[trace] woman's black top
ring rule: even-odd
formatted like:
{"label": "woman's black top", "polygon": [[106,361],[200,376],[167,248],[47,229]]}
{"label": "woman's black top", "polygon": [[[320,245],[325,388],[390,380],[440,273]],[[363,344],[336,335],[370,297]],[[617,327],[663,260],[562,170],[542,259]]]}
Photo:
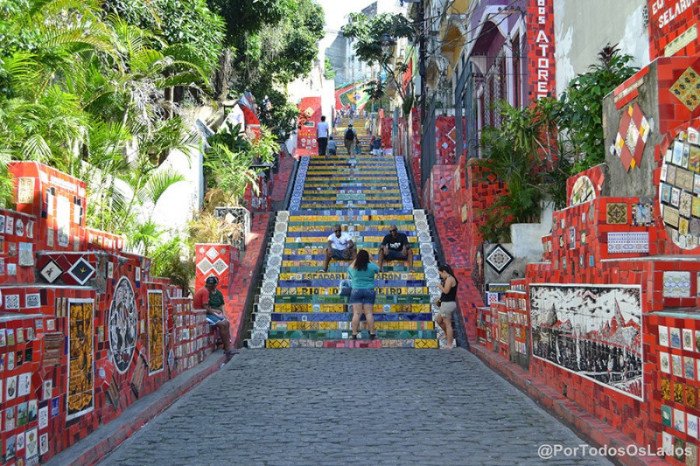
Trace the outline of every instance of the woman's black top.
{"label": "woman's black top", "polygon": [[[440,300],[442,302],[455,302],[456,300],[456,296],[458,284],[457,278],[453,277],[455,281],[455,285],[446,293],[441,293]],[[444,287],[444,282],[443,285]]]}

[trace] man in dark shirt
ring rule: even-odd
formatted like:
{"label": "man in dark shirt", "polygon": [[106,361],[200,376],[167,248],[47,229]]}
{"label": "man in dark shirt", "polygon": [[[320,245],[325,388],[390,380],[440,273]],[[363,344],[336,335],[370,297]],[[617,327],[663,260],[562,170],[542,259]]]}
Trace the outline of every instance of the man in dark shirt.
{"label": "man in dark shirt", "polygon": [[379,255],[378,264],[381,272],[383,269],[383,265],[384,261],[397,260],[407,260],[409,269],[412,269],[413,265],[413,254],[407,236],[403,233],[399,233],[396,225],[391,225],[389,232],[384,238],[379,249]]}

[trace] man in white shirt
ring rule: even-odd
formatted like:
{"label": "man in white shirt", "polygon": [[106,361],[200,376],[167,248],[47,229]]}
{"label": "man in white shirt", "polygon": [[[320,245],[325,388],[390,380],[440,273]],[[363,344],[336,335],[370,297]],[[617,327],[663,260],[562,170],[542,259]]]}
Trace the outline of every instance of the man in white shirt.
{"label": "man in white shirt", "polygon": [[328,236],[328,246],[326,250],[326,256],[322,272],[327,272],[331,259],[342,260],[354,260],[356,255],[356,247],[350,236],[347,232],[343,232],[340,223],[334,227],[334,232]]}
{"label": "man in white shirt", "polygon": [[328,141],[329,131],[329,126],[327,122],[325,116],[321,116],[321,120],[317,126],[318,155],[326,155],[326,150]]}

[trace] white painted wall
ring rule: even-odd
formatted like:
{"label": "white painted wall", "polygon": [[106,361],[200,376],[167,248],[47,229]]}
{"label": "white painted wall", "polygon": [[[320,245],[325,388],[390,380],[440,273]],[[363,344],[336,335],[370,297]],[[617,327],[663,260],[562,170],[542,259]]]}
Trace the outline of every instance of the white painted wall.
{"label": "white painted wall", "polygon": [[634,66],[643,67],[649,63],[648,32],[644,19],[645,0],[556,0],[554,4],[555,32],[556,48],[555,46],[557,96],[561,95],[570,81],[578,74],[586,72],[588,67],[597,62],[597,54],[607,43],[618,44],[622,52],[634,56]]}
{"label": "white painted wall", "polygon": [[543,209],[541,217],[541,223],[535,223],[513,224],[509,227],[511,231],[512,251],[515,257],[522,258],[526,258],[528,262],[537,262],[541,260],[544,251],[541,238],[549,233],[552,228],[552,219],[553,209],[550,204]]}

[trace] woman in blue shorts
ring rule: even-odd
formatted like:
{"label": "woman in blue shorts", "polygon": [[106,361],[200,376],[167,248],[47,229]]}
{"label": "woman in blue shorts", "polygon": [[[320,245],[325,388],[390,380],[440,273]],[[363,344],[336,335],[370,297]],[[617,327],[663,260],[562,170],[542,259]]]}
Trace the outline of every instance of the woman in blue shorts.
{"label": "woman in blue shorts", "polygon": [[363,249],[358,251],[357,256],[353,262],[348,268],[348,273],[350,277],[352,289],[350,296],[349,303],[353,306],[352,329],[352,339],[357,339],[361,314],[365,314],[370,340],[374,340],[377,337],[374,329],[373,306],[375,302],[376,294],[374,287],[375,275],[379,271],[379,267],[370,261],[368,252]]}

